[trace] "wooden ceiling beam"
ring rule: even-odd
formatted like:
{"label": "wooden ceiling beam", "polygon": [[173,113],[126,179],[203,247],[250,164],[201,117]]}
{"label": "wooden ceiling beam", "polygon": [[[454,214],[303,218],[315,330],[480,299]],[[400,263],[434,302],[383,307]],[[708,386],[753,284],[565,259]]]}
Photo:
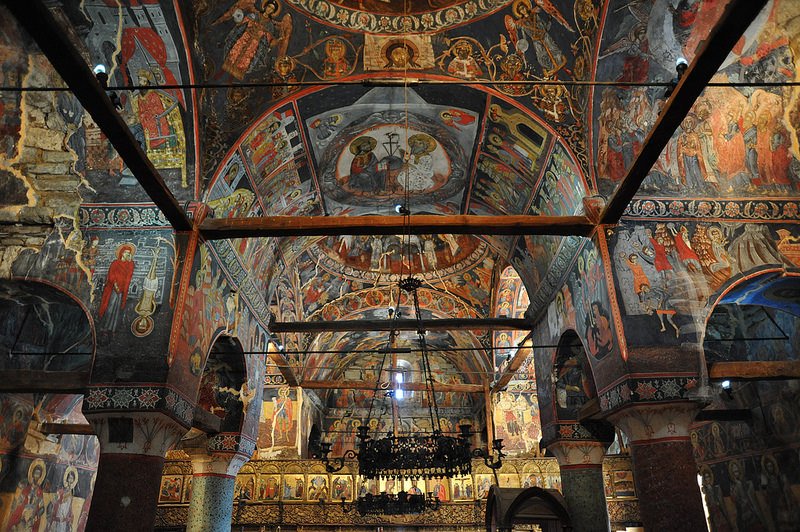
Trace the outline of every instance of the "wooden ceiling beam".
{"label": "wooden ceiling beam", "polygon": [[39,431],[44,434],[65,435],[65,434],[88,435],[96,435],[93,426],[87,423],[60,423],[44,422],[39,426]]}
{"label": "wooden ceiling beam", "polygon": [[697,53],[694,61],[689,67],[662,109],[657,122],[647,137],[639,154],[614,194],[609,200],[600,218],[602,224],[616,224],[676,131],[708,83],[717,72],[725,59],[767,2],[767,0],[733,0],[728,5],[725,11]]}
{"label": "wooden ceiling beam", "polygon": [[274,363],[283,377],[286,383],[291,386],[298,386],[299,382],[292,367],[285,356],[285,354],[277,350],[272,342],[270,341],[268,355],[270,361]]}
{"label": "wooden ceiling beam", "polygon": [[17,370],[0,370],[0,393],[47,393],[70,394],[81,394],[85,392],[88,386],[90,376],[89,371],[52,371],[15,369]]}
{"label": "wooden ceiling beam", "polygon": [[[405,391],[426,391],[426,384],[420,382],[416,383],[412,382],[402,384],[386,382],[381,383],[362,381],[350,381],[342,380],[338,381],[322,380],[305,380],[300,383],[301,388],[311,389],[350,390],[375,390],[376,386],[380,391],[388,391],[394,389],[401,389]],[[437,383],[433,386],[436,392],[484,393],[484,386],[480,384]]]}
{"label": "wooden ceiling beam", "polygon": [[282,216],[206,219],[200,226],[201,233],[206,240],[253,237],[318,236],[341,235],[381,235],[404,234],[409,231],[413,234],[469,234],[530,235],[537,234],[573,236],[589,236],[596,226],[585,216],[540,216],[518,215],[494,216],[472,215],[434,215],[420,214],[407,217],[396,215],[332,216]]}
{"label": "wooden ceiling beam", "polygon": [[522,364],[532,352],[531,346],[525,344],[530,341],[530,334],[523,339],[503,373],[500,377],[494,384],[491,389],[493,393],[501,390],[505,388],[511,380],[516,372]]}
{"label": "wooden ceiling beam", "polygon": [[726,380],[771,380],[800,379],[800,361],[727,361],[711,363],[709,367],[709,379],[717,381]]}
{"label": "wooden ceiling beam", "polygon": [[20,24],[32,37],[63,80],[111,143],[144,190],[177,232],[192,230],[192,224],[154,166],[143,151],[89,66],[84,58],[71,42],[66,31],[62,28],[41,0],[24,0],[4,3]]}
{"label": "wooden ceiling beam", "polygon": [[[409,330],[416,331],[420,328],[416,319],[371,319],[369,320],[310,321],[306,322],[272,322],[269,328],[272,333],[308,333],[352,331],[392,331]],[[526,319],[502,318],[442,318],[444,319],[422,320],[423,330],[531,330],[531,325]]]}

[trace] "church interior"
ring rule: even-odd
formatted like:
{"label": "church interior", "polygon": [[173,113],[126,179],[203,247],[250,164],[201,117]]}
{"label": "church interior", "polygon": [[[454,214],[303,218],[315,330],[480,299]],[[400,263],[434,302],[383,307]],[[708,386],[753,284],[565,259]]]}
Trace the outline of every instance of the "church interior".
{"label": "church interior", "polygon": [[13,0],[0,4],[0,527],[9,531],[419,531],[800,531],[800,1],[778,0]]}

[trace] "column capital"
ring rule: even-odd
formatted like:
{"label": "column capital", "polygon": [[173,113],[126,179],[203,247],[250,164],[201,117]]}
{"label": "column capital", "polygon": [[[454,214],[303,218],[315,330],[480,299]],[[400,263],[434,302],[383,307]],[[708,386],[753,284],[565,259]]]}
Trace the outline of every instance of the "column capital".
{"label": "column capital", "polygon": [[547,449],[555,455],[561,468],[570,467],[578,468],[581,467],[601,467],[608,444],[598,441],[591,441],[587,440],[573,441],[560,440],[551,443],[547,445]]}
{"label": "column capital", "polygon": [[105,412],[84,412],[86,419],[92,426],[98,438],[101,454],[119,454],[153,456],[163,458],[168,450],[175,446],[187,430],[184,426],[176,421],[170,416],[160,412]]}
{"label": "column capital", "polygon": [[670,402],[642,404],[632,403],[609,415],[607,419],[622,429],[632,443],[642,443],[685,440],[689,440],[689,426],[693,421],[701,408],[700,404],[690,401],[676,401]]}

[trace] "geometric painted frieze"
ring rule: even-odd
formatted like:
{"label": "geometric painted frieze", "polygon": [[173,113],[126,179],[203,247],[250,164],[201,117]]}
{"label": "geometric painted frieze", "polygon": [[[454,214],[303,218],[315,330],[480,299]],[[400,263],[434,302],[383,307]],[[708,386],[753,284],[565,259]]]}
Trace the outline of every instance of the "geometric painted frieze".
{"label": "geometric painted frieze", "polygon": [[112,386],[104,385],[95,387],[90,387],[85,399],[83,409],[84,413],[160,411],[174,418],[187,427],[191,426],[194,414],[194,408],[192,403],[170,388],[159,386]]}
{"label": "geometric painted frieze", "polygon": [[612,410],[629,403],[672,401],[686,398],[691,390],[697,387],[697,378],[688,376],[670,376],[672,377],[648,378],[630,378],[600,393],[599,398],[601,410],[605,412]]}

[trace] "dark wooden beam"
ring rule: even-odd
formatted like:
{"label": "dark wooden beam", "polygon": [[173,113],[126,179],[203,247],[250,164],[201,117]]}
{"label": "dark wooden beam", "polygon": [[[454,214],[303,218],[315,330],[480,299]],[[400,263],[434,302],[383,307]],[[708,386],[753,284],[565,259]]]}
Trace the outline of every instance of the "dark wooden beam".
{"label": "dark wooden beam", "polygon": [[199,406],[195,406],[194,413],[192,422],[192,426],[208,434],[215,434],[221,432],[222,419]]}
{"label": "dark wooden beam", "polygon": [[655,125],[648,135],[638,156],[601,215],[601,221],[604,225],[617,223],[671,138],[711,79],[717,72],[731,50],[767,2],[767,0],[734,0],[728,4],[725,11],[699,50],[694,60],[677,85],[673,93],[664,106]]}
{"label": "dark wooden beam", "polygon": [[800,361],[728,361],[726,362],[715,362],[709,365],[709,378],[716,381],[727,380],[773,380],[800,379]]}
{"label": "dark wooden beam", "polygon": [[299,384],[298,380],[291,366],[283,353],[279,351],[274,350],[274,344],[270,343],[270,349],[268,353],[269,360],[273,362],[277,367],[287,384],[291,386],[298,386]]}
{"label": "dark wooden beam", "polygon": [[523,345],[530,340],[530,334],[523,339],[523,340],[501,376],[494,384],[492,387],[492,392],[496,392],[505,388],[511,380],[516,372],[532,351],[530,346]]}
{"label": "dark wooden beam", "polygon": [[[305,322],[274,322],[270,324],[270,331],[274,333],[312,333],[332,331],[367,331],[418,330],[418,321],[411,319],[399,319],[391,320],[372,319],[370,320],[311,321]],[[432,320],[422,320],[423,330],[531,330],[531,325],[527,320],[510,318],[445,318]]]}
{"label": "dark wooden beam", "polygon": [[590,420],[596,419],[595,416],[598,416],[601,412],[601,410],[598,397],[594,397],[588,401],[582,406],[578,412],[578,421],[582,422]]}
{"label": "dark wooden beam", "polygon": [[[375,390],[377,385],[379,391],[387,391],[393,389],[400,389],[408,391],[426,391],[426,383],[406,383],[400,384],[385,382],[378,386],[376,382],[358,381],[329,381],[305,380],[300,383],[301,388],[312,389],[355,390]],[[434,386],[436,392],[442,392],[479,393],[484,393],[484,388],[482,384],[462,384],[440,383],[436,382]]]}
{"label": "dark wooden beam", "polygon": [[101,130],[109,140],[150,198],[163,213],[176,231],[191,231],[192,224],[165,183],[136,140],[93,73],[90,66],[68,38],[68,33],[61,27],[41,0],[3,2],[20,24],[33,38],[44,54]]}
{"label": "dark wooden beam", "polygon": [[33,370],[1,370],[0,375],[0,393],[49,393],[72,394],[81,394],[85,392],[89,383],[89,371],[55,371]]}
{"label": "dark wooden beam", "polygon": [[200,226],[202,236],[208,240],[253,237],[317,236],[340,235],[380,235],[403,234],[409,230],[414,234],[500,234],[504,235],[535,234],[588,236],[596,227],[584,216],[569,216],[565,217],[516,215],[498,216],[458,215],[420,215],[407,217],[393,215],[337,216],[275,216],[265,217],[205,219]]}
{"label": "dark wooden beam", "polygon": [[39,428],[39,431],[44,434],[53,434],[62,435],[66,434],[87,435],[95,435],[94,427],[87,423],[42,423]]}

